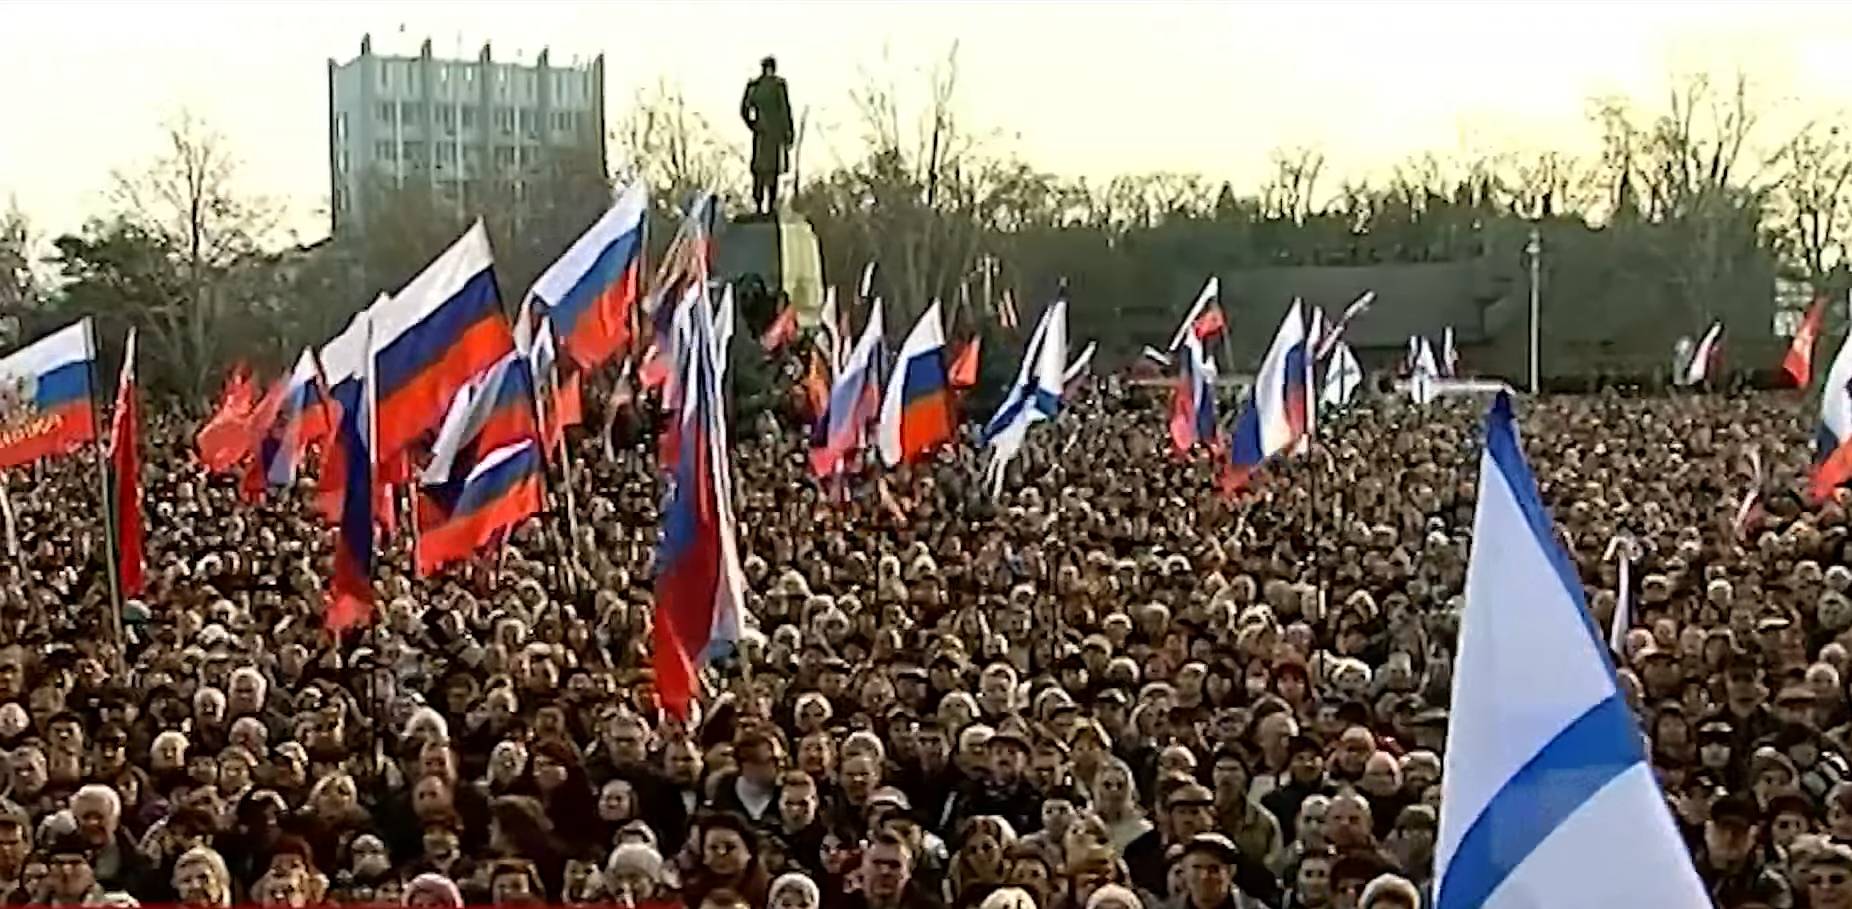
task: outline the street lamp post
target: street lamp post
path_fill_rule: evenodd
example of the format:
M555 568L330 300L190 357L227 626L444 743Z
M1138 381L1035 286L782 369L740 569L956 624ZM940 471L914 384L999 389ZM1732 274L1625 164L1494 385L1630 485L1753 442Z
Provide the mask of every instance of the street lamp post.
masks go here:
M1529 257L1530 280L1529 295L1529 384L1532 395L1540 392L1540 264L1541 244L1539 232L1534 226L1530 232L1526 251Z

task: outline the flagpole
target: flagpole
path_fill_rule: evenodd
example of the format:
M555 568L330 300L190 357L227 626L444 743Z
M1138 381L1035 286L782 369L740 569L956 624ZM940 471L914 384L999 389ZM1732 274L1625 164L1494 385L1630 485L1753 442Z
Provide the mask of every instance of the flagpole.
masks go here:
M1311 317L1312 306L1301 307L1302 333L1307 354L1305 358L1307 375L1303 378L1306 385L1307 439L1306 454L1310 469L1309 494L1306 506L1307 536L1309 543L1308 559L1310 564L1316 596L1321 606L1325 598L1324 560L1319 557L1319 514L1321 465L1319 459L1319 440L1321 420L1317 416L1317 396L1314 390L1316 373L1316 339L1312 337L1310 329L1314 321ZM1232 333L1224 329L1225 339Z
M126 643L123 625L123 606L117 560L117 549L114 508L114 498L111 492L98 405L95 394L98 383L97 364L99 353L96 342L94 320L86 322L86 342L89 348L88 367L90 410L93 434L92 447L99 490L105 546L104 556L113 620L112 632L115 638L117 667L119 675L126 677Z
M578 591L579 563L578 543L580 538L578 517L576 509L576 499L573 488L572 464L569 445L562 430L560 449L563 495L565 501L569 536L565 553L569 578L568 589L576 595Z

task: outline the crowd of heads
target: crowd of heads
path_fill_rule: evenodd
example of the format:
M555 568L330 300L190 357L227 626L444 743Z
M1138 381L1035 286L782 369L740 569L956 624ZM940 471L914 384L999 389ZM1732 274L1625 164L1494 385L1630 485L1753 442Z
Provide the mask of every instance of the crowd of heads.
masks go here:
M663 485L647 420L627 412L605 440L574 436L576 527L558 508L522 527L476 564L434 579L409 574L409 526L385 536L373 623L337 642L321 628L329 543L306 488L247 503L231 478L207 476L188 451L192 423L156 412L145 429L149 586L114 618L88 459L52 459L6 477L18 549L6 553L0 596L1 897L18 902L260 904L681 903L693 909L1251 909L1420 909L1431 900L1453 660L1477 484L1480 402L1372 400L1326 423L1310 452L1273 465L1240 496L1221 497L1209 459L1171 456L1160 399L1106 380L1034 432L999 497L982 487L980 454L964 442L926 464L821 483L808 478L804 430L772 413L735 429L732 457L750 623L744 640L703 672L704 694L684 719L662 709L651 670L652 571ZM1603 628L1616 606L1613 537L1631 536L1633 622L1616 661L1671 811L1720 907L1852 908L1852 705L1847 700L1852 599L1845 511L1798 498L1809 416L1791 395L1632 397L1612 393L1526 401L1520 415L1534 469ZM1739 525L1737 504L1754 487L1761 504Z

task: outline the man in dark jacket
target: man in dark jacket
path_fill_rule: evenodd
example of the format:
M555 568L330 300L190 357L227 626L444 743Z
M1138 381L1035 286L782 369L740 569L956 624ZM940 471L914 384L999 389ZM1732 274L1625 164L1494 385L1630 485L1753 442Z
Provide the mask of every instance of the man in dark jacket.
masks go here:
M1714 801L1704 831L1704 849L1699 871L1713 900L1720 906L1733 906L1747 902L1757 902L1781 909L1794 906L1793 896L1786 881L1758 844L1761 813L1750 796L1733 794Z
M956 832L964 820L977 816L994 815L1006 819L1019 835L1037 830L1040 826L1040 799L1025 773L1030 753L1028 742L1015 731L1004 730L995 734L987 741L988 772L983 778L975 781L957 798L947 830Z
M886 830L875 833L862 854L862 887L860 891L847 894L833 901L827 893L824 898L824 909L943 909L942 904L913 880L914 854L907 841L895 833Z

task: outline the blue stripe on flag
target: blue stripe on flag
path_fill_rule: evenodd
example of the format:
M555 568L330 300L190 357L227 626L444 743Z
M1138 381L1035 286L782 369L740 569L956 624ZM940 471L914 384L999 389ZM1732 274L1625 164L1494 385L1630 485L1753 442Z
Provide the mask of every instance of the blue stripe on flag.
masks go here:
M1630 710L1622 696L1617 693L1593 707L1551 740L1499 790L1464 834L1440 884L1437 909L1475 909L1484 905L1503 883L1564 820L1627 769L1641 762L1638 734Z
M1601 650L1607 648L1605 634L1595 626L1587 608L1584 590L1575 567L1553 531L1553 523L1540 497L1538 486L1525 458L1517 434L1515 417L1508 393L1500 393L1495 399L1487 418L1486 452L1499 469L1538 545L1555 570L1586 631ZM1603 664L1612 679L1614 668L1604 659Z
M48 411L72 402L90 397L89 374L92 363L88 360L79 360L56 367L37 377L34 392L34 406L41 411Z

